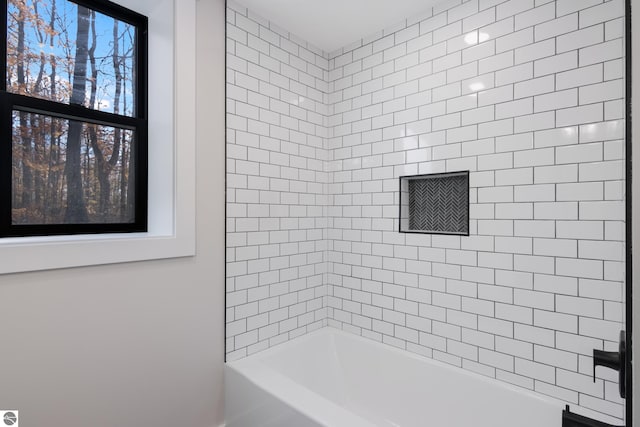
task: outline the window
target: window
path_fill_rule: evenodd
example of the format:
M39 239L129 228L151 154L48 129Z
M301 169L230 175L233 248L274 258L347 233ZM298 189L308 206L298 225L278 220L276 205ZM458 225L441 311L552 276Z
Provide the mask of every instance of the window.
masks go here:
M0 237L136 232L147 231L147 18L109 1L27 0L1 0L7 17L1 30L4 35L1 51L4 57L4 77L0 91Z
M149 68L154 71L148 75L148 138L153 148L149 151L148 172L148 232L16 237L0 238L0 274L76 267L193 256L196 252L196 63L196 0L113 0L119 4L148 17L148 52ZM224 67L213 68L211 81L224 81ZM213 114L211 126L215 129L220 118ZM222 166L220 178L225 179ZM224 166L224 155L219 160Z

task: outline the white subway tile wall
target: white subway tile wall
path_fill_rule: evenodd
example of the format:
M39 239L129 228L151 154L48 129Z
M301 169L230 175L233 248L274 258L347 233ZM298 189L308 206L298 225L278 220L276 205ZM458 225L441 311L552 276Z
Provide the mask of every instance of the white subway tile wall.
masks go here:
M595 384L591 378L593 348L615 350L623 316L624 240L624 5L622 0L452 0L328 55L232 3L228 3L228 110L227 359L236 359L326 324L561 399L583 414L616 424L623 416L623 401L616 395L616 374L599 368ZM470 170L470 237L398 234L398 176Z
M327 290L327 224L328 202L327 187L330 180L327 160L329 63L327 54L255 15L239 4L227 2L227 259L226 268L227 285L226 337L227 361L243 357L327 324L326 294Z

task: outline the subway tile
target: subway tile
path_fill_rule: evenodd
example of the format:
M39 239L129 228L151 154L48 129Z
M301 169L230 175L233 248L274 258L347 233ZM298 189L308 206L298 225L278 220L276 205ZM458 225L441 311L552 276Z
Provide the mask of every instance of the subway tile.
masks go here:
M502 70L514 66L514 56L513 52L509 51L491 57L480 60L478 64L478 73L483 74L498 70Z
M607 61L618 58L622 55L623 50L622 41L621 39L616 39L611 41L583 48L579 50L579 66L582 67Z
M524 324L533 324L533 311L530 307L525 307L508 304L496 303L495 306L495 317L506 320ZM506 351L503 349L500 350L512 354L515 352ZM501 342L506 339L500 338ZM521 354L515 354L520 356Z
M462 341L482 348L490 349L494 349L494 336L490 334L470 329L464 328L462 330ZM479 300L473 299L473 301L480 302ZM463 310L464 308L464 302L463 304Z
M502 119L502 120L490 122L483 123L479 124L478 135L481 138L486 138L507 135L513 133L514 129L514 123L513 119Z
M579 241L579 256L584 259L592 259L601 260L618 261L623 262L625 252L624 247L622 242L598 241Z
M603 279L603 261L593 260L562 258L556 258L556 274L575 277L591 279Z
M549 293L520 289L516 289L514 292L514 304L520 306L535 308L545 310L554 310L555 306L554 295Z
M555 312L539 310L534 310L534 325L538 327L547 328L553 330L566 332L574 334L578 332L578 317L576 316Z
M516 151L525 150L533 148L533 133L522 133L524 134L509 135L497 137L495 141L496 151L499 152Z
M529 97L542 94L555 92L555 81L554 76L547 76L538 78L530 79L514 85L514 96L516 99Z
M551 20L555 18L555 4L549 3L521 13L520 13L515 16L515 25L516 29L527 28Z
M550 383L555 383L555 369L551 366L526 360L518 358L515 361L515 372L521 375L536 379Z
M496 378L507 383L516 385L517 386L522 387L526 389L533 390L534 388L534 380L526 377L508 372L507 371L497 370L496 373Z
M560 73L556 75L556 87L560 90L603 82L603 64L596 64L590 66L578 68Z
M604 25L594 25L581 30L562 35L557 38L557 49L559 53L575 50L604 42Z
M497 22L491 24L481 28L480 32L487 35L486 36L489 39L495 39L503 35L511 33L515 30L514 21L514 17L512 16L497 20ZM490 1L495 1L497 0L487 0Z
M479 106L484 106L496 104L502 102L513 100L513 86L503 86L503 87L492 89L478 93L478 100Z
M518 151L514 153L514 166L516 167L539 166L554 165L555 151L553 148L544 148L546 149L541 149ZM535 170L534 175L535 177Z
M495 176L495 183L497 186L506 185L526 185L533 184L533 168L522 168L518 169L508 169L496 171Z
M534 168L534 183L537 184L558 183L573 182L578 182L578 169L577 165L561 165L557 166L542 166Z
M514 130L516 133L520 133L533 131L554 128L558 123L556 120L556 112L550 111L552 112L546 112L523 116L516 117L514 121Z
M534 241L534 248L533 253L536 255L554 256L563 257L578 257L578 246L576 240L554 239L544 239L536 238Z
M574 69L578 67L578 55L576 51L571 51L535 61L534 66L534 75L537 77L561 72Z
M496 40L496 52L499 53L515 49L522 46L528 45L533 43L534 38L533 34L534 34L533 28L526 28L526 29L505 35L497 39Z
M620 79L594 85L586 86L580 88L580 104L590 104L618 99L622 99L624 96L624 87L623 80Z
M511 338L513 337L513 324L514 323L498 319L480 316L478 318L478 330L495 334L495 335L500 336Z
M551 39L543 41L519 48L515 50L515 64L519 64L534 61L538 59L550 57L556 53L555 48L555 40Z
M534 213L536 220L577 220L579 215L577 202L543 202L535 204Z
M505 236L503 237L496 237L495 242L496 252L501 252L519 254L525 254L532 255L532 240L527 238L517 237L509 237Z
M549 274L553 274L555 270L553 257L536 256L526 255L514 255L514 269L518 271Z
M578 356L574 353L564 351L537 345L534 348L534 360L537 362L564 369L576 371L578 366Z
M497 6L497 18L498 20L524 12L533 8L534 4L533 0L509 0L503 3L502 3Z
M486 26L492 24L496 21L496 13L495 8L490 8L485 10L468 16L463 19L463 32L467 33L478 28Z
M610 40L618 38L624 37L624 19L625 18L622 17L609 21L605 23L605 40Z
M612 0L602 4L591 8L585 9L580 11L580 26L583 28L624 16L624 0Z
M533 221L515 221L514 226L514 232L515 236L524 237L537 237L544 238L555 237L556 233L556 229L555 222L550 220L535 220Z
M532 114L534 110L534 98L526 98L510 102L499 104L495 106L496 115L496 119L505 119L505 118L522 116Z
M582 405L581 409L615 414L620 404L601 401L603 387L587 384L588 358L592 349L613 346L620 324L623 290L624 76L621 1L575 0L455 0L327 55L243 8L229 15L228 131L227 148L229 355L236 359L328 324L509 382ZM471 169L471 236L460 237L398 234L394 219L397 214L397 175Z
M539 95L534 98L534 111L536 113L570 107L574 107L578 105L578 91L575 89L570 89L565 91L559 91L552 93L543 95Z
M561 127L577 125L585 123L598 122L603 120L603 104L592 104L573 108L569 108L556 111L556 126Z
M479 349L479 358L480 362L486 365L492 366L503 370L512 372L514 369L514 357L510 355L485 349Z
M558 147L556 150L556 164L580 163L599 162L603 161L603 151L602 146L599 142L594 144L587 144Z
M511 204L497 204L495 214L496 219L533 219L533 205L529 203L513 203Z
M433 31L433 36L434 44L451 38L460 35L462 32L462 21L457 21L448 25L438 28Z
M550 329L522 324L514 324L514 338L523 341L553 347L555 339L555 334L554 330Z
M513 83L522 82L533 78L533 63L529 62L522 64L508 67L496 71L495 75L496 85L499 86L507 85Z
M476 61L495 55L496 50L493 41L488 41L475 46L470 47L462 51L462 62L466 64L472 61Z
M578 291L578 280L575 278L541 274L534 274L534 289L545 292L551 292L549 293L571 295L576 296Z
M571 14L555 19L547 20L546 22L542 22L535 27L535 40L538 41L558 36L578 30L578 14Z
M583 9L586 9L598 4L602 3L602 0L584 0L580 2L576 2L573 0L557 0L556 5L556 12L558 16L561 16L579 11Z
M581 316L601 319L603 316L603 301L592 299L558 295L556 297L556 310L559 312Z
M624 179L622 163L621 161L609 161L605 162L599 162L583 164L580 165L580 177L581 181L592 181L615 180L619 180Z

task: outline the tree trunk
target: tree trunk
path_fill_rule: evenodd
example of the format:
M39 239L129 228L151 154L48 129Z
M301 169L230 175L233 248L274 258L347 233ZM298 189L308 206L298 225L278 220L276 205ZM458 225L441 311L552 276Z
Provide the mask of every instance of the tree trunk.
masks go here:
M59 158L59 137L57 133L58 128L56 120L52 120L50 131L50 147L49 149L47 189L45 196L45 217L44 222L47 223L47 221L57 209L57 190L59 171L53 166L58 164ZM57 75L56 58L53 52L50 57L51 69L50 80L51 78L51 91L50 96L53 101L57 101L57 88L56 81ZM56 14L56 0L52 0L52 4L50 26L51 31L50 42L51 53L54 51Z
M88 125L89 141L93 150L96 162L96 174L98 179L99 189L99 197L98 214L103 221L107 219L109 200L110 186L103 153L101 145L98 140L97 125ZM91 46L89 49L89 61L91 66L90 93L90 100L89 102L90 108L95 108L97 88L98 72L96 65L95 53L97 41L95 22L95 12L91 10L90 24L91 22Z
M131 160L128 157L128 152L125 138L127 134L123 134L122 152L120 190L120 203L121 221L124 222L128 220L130 216L128 206L129 195L128 192L128 165ZM127 74L127 70L125 65L123 68L123 86L126 94ZM123 100L125 114L127 110L127 96Z
M123 75L121 70L122 66L122 58L120 57L119 46L119 26L118 21L114 19L113 36L113 44L114 48L112 57L114 72L116 79L116 84L114 100L114 114L120 114L120 101L123 83ZM119 159L120 146L123 135L120 128L115 128L114 139L114 145L111 158L109 160L109 170L113 169L116 165ZM124 114L126 114L126 110L125 108ZM126 96L125 98L125 104L126 102Z
M122 143L122 152L121 156L122 158L120 174L120 209L121 221L124 222L127 218L127 171L126 167L128 159L127 158L128 154L127 151L126 144Z
M68 134L65 171L67 182L67 205L65 215L65 223L88 223L88 216L83 191L81 167L81 141L83 124L79 122L70 120ZM83 105L85 100L87 72L89 25L89 9L78 4L76 48L73 82L73 90L70 103Z
M129 222L135 218L135 202L136 198L135 185L135 166L137 161L136 148L137 141L133 137L129 145L130 147L129 154L127 191L127 201L126 218Z
M94 153L96 161L96 174L98 179L99 189L99 214L103 221L107 221L109 216L113 214L110 209L111 195L111 186L110 175L113 169L117 164L120 153L120 147L122 135L121 129L115 127L113 138L114 138L111 156L107 161L104 151L104 144L100 144L95 125L89 128L89 137ZM119 115L119 107L122 88L122 78L119 52L118 21L114 19L113 36L113 54L112 58L116 80L116 86L114 100L114 113ZM95 12L91 13L91 23L92 43L89 52L89 59L91 66L91 90L90 103L95 106L96 98L98 72L96 66L95 51L97 42L95 24Z
M46 197L45 179L43 174L46 151L46 131L45 120L43 116L38 117L35 115L31 115L31 127L35 137L33 140L33 156L34 161L32 171L34 175L34 180L35 192L34 190L35 204L39 210L38 214L39 218L44 214L45 208L42 203L43 197ZM40 19L40 15L38 7L38 1L34 1L33 6L36 19L38 23L36 27L36 36L39 44L43 47L49 38L53 39L54 35L44 27L44 20ZM43 89L43 81L47 59L43 48L41 49L40 56L40 64L38 74L32 89L33 94L36 96L42 93Z
M22 145L22 183L21 202L20 207L29 210L33 203L33 175L31 165L32 139L30 135L29 128L28 113L23 112L19 112L20 133ZM23 94L27 93L26 84L25 57L25 36L26 4L22 0L19 5L18 23L18 33L17 52L18 56L17 69L17 73L18 93Z
M122 183L122 188L126 188L126 194L124 203L123 216L123 221L131 221L135 219L136 197L136 172L135 168L137 164L136 145L137 144L136 135L132 135L129 139L128 158L126 162L123 157L122 165L124 177L126 174L126 181ZM123 79L124 88L126 94L127 75L126 60L122 67L124 72ZM128 108L126 95L123 100L124 111L126 115ZM129 54L133 55L134 62L136 60L136 56L131 49L125 55L127 58ZM131 74L131 82L135 81L135 65Z

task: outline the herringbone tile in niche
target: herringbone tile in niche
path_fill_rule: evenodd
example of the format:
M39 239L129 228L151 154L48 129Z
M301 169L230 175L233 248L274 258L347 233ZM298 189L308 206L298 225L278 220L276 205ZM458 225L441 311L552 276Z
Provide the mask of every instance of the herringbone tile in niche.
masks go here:
M407 180L408 186L404 186L407 190L401 195L407 200L401 207L409 211L405 213L401 211L401 217L408 217L408 221L404 221L405 226L408 222L408 229L401 229L401 231L410 232L440 233L451 234L469 234L469 184L467 172L457 173L428 175L400 178Z

